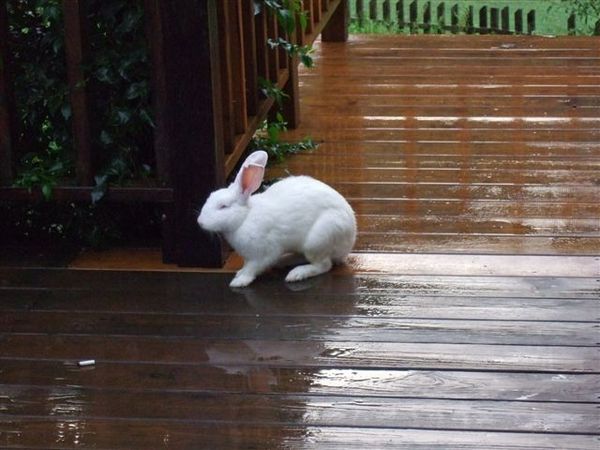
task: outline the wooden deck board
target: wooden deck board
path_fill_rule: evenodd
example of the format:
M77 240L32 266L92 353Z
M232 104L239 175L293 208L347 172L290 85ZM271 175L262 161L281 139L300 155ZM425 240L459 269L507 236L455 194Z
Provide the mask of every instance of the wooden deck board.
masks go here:
M177 270L124 261L121 271L0 267L0 447L26 449L366 449L594 449L600 445L600 176L600 60L595 39L497 36L352 37L347 44L319 44L316 69L301 72L303 125L287 137L310 135L322 142L316 151L297 155L267 171L272 179L290 173L309 173L334 185L348 197L358 216L359 239L349 264L321 277L290 285L283 283L284 269L274 269L245 290L228 289L233 265L219 273ZM120 257L118 253L106 256L110 268ZM78 367L82 359L95 359L94 366ZM103 268L81 261L74 266Z

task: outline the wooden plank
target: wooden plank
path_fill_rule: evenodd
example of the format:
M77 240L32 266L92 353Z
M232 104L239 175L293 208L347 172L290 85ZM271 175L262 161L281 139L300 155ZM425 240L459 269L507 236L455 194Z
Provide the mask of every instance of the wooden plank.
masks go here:
M505 450L508 444L514 450L536 450L556 447L567 450L578 450L594 448L598 441L596 436L534 433L474 432L439 430L417 430L413 429L304 426L270 424L205 424L154 420L150 422L135 420L113 420L107 418L85 420L85 432L74 431L65 433L61 448L75 448L80 446L129 450L151 448L165 438L165 430L168 430L169 442L176 442L180 447L211 450L217 448L237 448L241 445L251 448L294 448L327 450L350 449L361 450L368 447L391 449L408 449L423 448L445 450L450 446L457 449L469 449L484 448L492 450ZM7 448L50 450L47 443L55 440L58 421L54 419L31 418L26 421L6 418L0 422L0 430L8 437ZM75 428L80 422L71 420L71 425Z
M413 153L409 155L401 150L377 153L375 147L367 157L366 148L353 154L352 147L347 154L339 154L329 148L336 146L325 144L319 147L319 154L322 165L326 168L338 167L343 170L354 170L361 167L361 161L365 171L386 169L393 172L418 171L423 171L424 175L427 171L450 172L460 171L465 165L460 154L449 155ZM553 175L560 176L571 172L574 177L595 173L600 166L600 158L591 157L565 156L561 157L541 156L534 158L518 155L515 150L513 155L500 155L496 154L491 156L471 154L468 164L475 174L479 172L489 173L495 167L495 173L499 176L507 176L512 173L523 175L530 172L541 175ZM308 170L315 170L320 165L311 157L312 153L304 153L293 159L271 166L269 173L284 168L299 171L304 167ZM516 148L505 146L508 151ZM414 161L409 161L408 155Z
M395 157L395 166L403 163L408 164L407 160L412 156L413 160L420 157L437 158L453 158L460 163L464 157L464 140L455 139L447 141L436 141L423 139L410 141L411 148L407 149L407 141L391 142L368 142L352 141L319 143L318 152L298 154L286 161L290 163L299 158L307 158L316 154L325 154L324 160L329 160L334 156L340 158L353 158L358 157L367 162L372 160L375 165L377 157L388 156L387 162L391 164L389 158ZM503 160L509 158L520 163L525 160L531 160L530 154L535 154L536 158L556 160L558 164L567 159L571 160L582 159L597 162L599 159L600 143L592 142L530 142L502 140L503 141L469 142L469 157L474 160L487 157L496 158Z
M404 130L390 129L373 129L365 128L347 129L341 127L337 129L315 129L312 136L318 142L322 141L329 142L346 142L350 141L398 143L421 141L446 142L460 142L455 131L444 129L408 129ZM470 130L474 143L501 142L536 142L551 143L555 138L559 142L578 143L594 143L600 141L600 131L596 130L566 131L561 131L559 138L554 130L531 132L523 135L521 140L514 134L508 134L501 129L495 130ZM306 135L304 129L289 131L284 137L288 140L297 140Z
M209 364L223 367L245 365L281 367L375 368L384 369L455 370L556 373L600 373L600 349L587 347L489 345L473 344L402 343L376 342L321 341L219 340L187 339L174 342L154 337L134 336L119 337L109 336L76 336L6 335L0 342L0 350L4 358L28 358L50 360L65 360L73 362L92 358L99 364L106 362L137 362L143 364Z
M332 103L334 97L338 104L356 107L389 106L402 107L413 106L417 107L426 105L435 106L444 104L448 106L479 107L492 104L498 107L514 107L517 102L524 107L535 109L543 107L558 111L569 110L574 102L578 108L589 108L598 109L600 105L600 97L588 96L583 95L575 97L562 94L544 96L494 95L489 95L484 98L479 97L475 98L467 95L452 95L449 99L433 94L420 95L409 93L405 95L366 95L360 96L348 94L334 95L326 93L322 95L303 98L302 104L309 106L325 106Z
M551 184L556 186L577 185L584 185L591 186L600 184L600 172L594 169L588 170L526 170L499 169L495 171L482 169L465 164L461 167L443 168L419 168L397 167L347 168L338 166L337 171L332 170L331 164L316 166L297 164L285 164L269 170L269 177L276 179L291 174L308 174L327 183L348 182L355 180L360 180L364 182L379 182L386 183L393 182L452 183L462 174L468 173L472 184L505 184L513 182L517 179L525 185L546 185ZM597 165L592 163L589 167L600 166L600 160Z
M573 217L594 218L598 215L600 207L597 203L543 202L523 202L516 204L510 201L476 200L469 202L470 212L482 219L493 217L512 216L518 212L523 219L540 217L569 219ZM413 217L421 215L460 216L465 215L464 204L461 200L433 200L422 199L418 202L408 199L380 199L359 198L350 199L350 203L356 212L363 214L390 215L400 214Z
M78 388L45 388L14 386L5 386L0 405L7 414L45 418L48 411L60 410L82 398L92 398L85 409L80 411L70 408L69 415L74 419L100 419L108 417L153 420L178 420L198 423L209 422L276 423L314 426L395 427L402 423L402 428L489 431L505 431L598 434L597 404L484 401L468 401L458 402L442 400L371 398L366 403L359 397L339 397L295 395L277 396L226 394L217 395L205 394L139 392L131 393L114 390L95 391ZM159 404L161 408L150 407Z
M391 56L373 55L360 55L360 58L350 58L345 55L336 53L323 58L319 57L315 58L321 63L321 70L325 70L328 66L332 66L343 60L347 62L349 67L356 67L359 61L365 61L365 64L375 64L384 70L402 61L413 66L425 65L432 62L438 65L447 65L485 67L518 67L526 72L529 68L546 67L556 67L564 71L564 65L568 65L576 69L587 69L593 73L598 73L600 58L589 55L579 57L568 55L557 57L548 56L527 58L516 56L510 56L494 57L491 64L485 64L484 58L479 59L466 56L450 56L446 55L440 56L407 56L400 54Z
M508 36L496 35L478 36L474 40L472 35L458 35L442 37L433 35L393 35L365 34L363 35L354 35L349 41L349 45L361 46L368 45L388 48L398 46L420 48L426 50L433 48L437 49L446 48L487 49L498 47L508 43L516 46L513 48L528 48L534 51L541 49L567 49L571 50L588 49L593 50L597 48L597 41L595 37L585 36L563 36L559 39L546 36Z
M499 105L492 108L484 105L470 105L465 112L465 107L457 104L443 105L426 104L414 105L361 105L361 113L368 117L388 116L399 117L406 117L407 107L410 107L411 115L416 118L445 117L462 117L465 113L470 117L503 117L518 118L541 117L545 114L554 117L563 117L573 112L573 108L567 99L564 103L557 103L550 113L547 108L535 105L524 107L505 105ZM301 100L302 114L307 115L317 111L321 114L333 115L346 113L349 107L344 104L329 104L309 105ZM577 107L577 117L588 119L596 119L600 113L600 108L592 106Z
M424 254L401 254L388 252L375 254L361 253L353 253L348 256L344 265L336 266L333 271L336 275L360 273L398 274L411 275L435 275L442 274L460 276L497 276L592 277L598 273L596 266L600 260L598 256L498 255L480 255L458 254L454 255ZM53 265L66 266L72 269L99 270L150 270L172 272L181 269L161 263L160 250L156 248L107 249L101 252L87 250L78 254L74 259L72 254L60 264ZM4 247L7 251L0 260L5 266L16 265L23 255L17 247ZM230 255L222 271L240 270L242 259L237 255ZM214 272L210 269L187 269L199 273ZM29 267L38 267L41 263L27 259ZM48 248L48 255L52 256L52 251Z
M554 48L513 48L507 49L498 47L479 48L470 45L460 48L428 47L427 49L416 47L411 44L413 37L406 41L400 40L387 46L365 43L361 45L352 45L351 41L349 45L337 46L335 54L327 55L327 59L341 59L342 56L350 58L363 57L367 56L371 58L417 57L421 58L428 57L433 58L437 56L451 58L487 58L492 62L496 60L489 58L523 58L523 64L529 64L532 60L543 59L577 58L582 60L587 59L594 61L598 59L597 53L592 48L584 49ZM316 44L326 52L327 44ZM427 50L426 55L422 50Z
M261 286L243 294L225 293L220 297L204 296L200 298L191 293L166 294L158 289L156 294L133 291L127 293L128 303L122 301L123 294L118 291L29 289L18 288L0 290L3 311L56 311L78 313L95 311L101 314L117 313L128 314L164 314L176 309L180 315L213 314L225 314L233 316L258 315L265 317L285 315L303 317L331 316L348 317L376 316L393 318L485 320L493 317L498 320L514 321L529 317L533 321L570 321L587 322L600 320L594 296L584 299L562 298L508 297L477 296L465 290L464 295L445 295L440 291L429 292L425 287L414 287L400 297L392 293L382 292L377 294L363 293L331 295L324 292L301 296L290 291L277 293L265 286L267 278L262 277ZM225 275L222 281L226 281L233 275ZM303 309L296 308L299 303L303 304ZM414 282L406 284L414 286Z
M580 116L576 113L570 114L558 114L554 117L546 115L542 116L527 115L527 110L518 116L514 115L502 116L498 114L485 116L470 115L468 109L465 115L461 116L443 115L415 116L417 126L424 128L448 128L491 129L505 126L513 128L519 127L523 130L563 130L592 129L598 127L600 120L596 117L590 117ZM404 115L390 114L389 108L383 110L383 114L378 115L354 114L351 110L347 115L347 120L339 127L350 128L364 127L369 128L401 128L407 126L411 117ZM305 125L311 128L322 128L333 125L335 119L335 115L330 115L325 112L321 115L323 120L319 123L314 118ZM330 92L323 88L316 90L320 93L330 93L336 89L333 85ZM448 94L441 92L437 95L446 95L452 98L452 93ZM472 95L482 95L482 92L475 91ZM465 88L461 88L461 92L465 92ZM365 92L360 96L369 94ZM486 96L491 91L486 91ZM340 89L340 95L344 92ZM385 95L382 93L373 95ZM311 106L307 104L307 109Z
M93 312L53 312L45 311L29 312L4 312L1 323L4 335L49 334L63 336L133 336L164 337L173 341L185 341L190 338L205 339L286 340L368 342L479 344L494 345L525 345L589 347L596 346L597 324L577 322L543 322L533 326L531 322L515 321L482 321L345 317L341 318L273 317L260 318L250 317L240 317L230 318L219 315L209 315L198 317L164 314L142 315L129 315Z
M600 189L594 186L582 186L523 185L519 186L494 184L493 186L481 184L463 185L459 183L438 184L430 183L403 183L397 182L381 183L355 182L338 182L333 185L342 195L351 198L402 198L421 199L425 198L432 199L460 199L467 200L476 199L483 200L487 199L510 200L537 200L541 201L562 200L568 199L585 202L593 202L598 196Z
M14 120L15 116L11 69L11 61L10 52L8 44L8 31L7 6L4 2L0 7L0 185L8 185L12 183L14 167L16 156L13 148L14 144Z
M465 213L465 218L458 219L454 217L448 219L432 216L425 218L408 218L385 216L361 215L357 217L359 229L362 233L395 234L463 234L467 233L481 235L515 235L563 237L568 236L591 237L600 238L600 224L597 219L563 219L559 220L539 219L524 219L498 218L494 220L480 220Z
M93 179L98 162L92 144L88 101L86 89L86 75L83 68L86 63L88 50L87 35L86 13L87 4L86 0L75 0L63 3L66 61L70 100L72 112L72 129L74 146L77 157L76 162L76 171L79 184L84 185L93 185Z
M509 254L526 255L569 255L592 256L599 254L600 249L599 238L592 237L571 236L567 237L541 236L521 236L462 234L445 235L435 234L398 235L388 236L380 234L373 234L361 233L358 237L354 250L363 252L402 253L459 254L474 254L479 255L490 254L505 255Z
M333 85L342 78L351 84L356 85L361 83L384 84L394 84L399 85L412 83L416 86L429 84L433 88L438 85L467 85L486 86L490 88L509 84L530 87L538 86L569 85L576 89L580 87L593 87L600 78L600 74L591 74L583 75L579 74L565 75L548 73L541 75L530 75L500 74L488 75L468 74L460 75L452 73L440 74L441 73L419 74L415 68L413 72L382 74L369 73L354 75L329 73L328 77ZM317 67L312 70L302 70L303 85L317 84L322 81L322 75Z
M115 389L129 391L150 390L163 392L218 393L303 394L310 383L310 393L316 395L335 395L375 397L471 400L493 400L543 402L584 402L595 403L600 382L597 376L577 374L543 374L486 372L390 370L346 369L309 369L242 366L227 372L218 367L191 365L172 366L156 364L149 368L132 363L104 363L89 371L61 361L17 360L3 359L0 381L5 385L26 383L31 386L53 386L64 387L75 386L97 389ZM272 380L266 384L263 380Z
M449 296L560 298L597 298L600 280L593 278L553 277L481 277L439 276L370 275L360 274L353 276L329 274L319 279L309 281L308 286L320 287L329 295L392 293L400 290L406 295L419 295L423 296L438 295ZM275 276L254 289L237 293L225 288L231 275L223 273L207 273L200 277L192 272L170 273L166 272L106 271L70 271L66 269L30 269L0 268L0 290L33 286L37 289L54 289L64 293L66 285L73 291L120 292L129 295L133 292L160 295L170 294L174 296L203 293L207 298L240 298L241 294L266 296L293 295L293 291ZM304 285L296 284L298 288Z

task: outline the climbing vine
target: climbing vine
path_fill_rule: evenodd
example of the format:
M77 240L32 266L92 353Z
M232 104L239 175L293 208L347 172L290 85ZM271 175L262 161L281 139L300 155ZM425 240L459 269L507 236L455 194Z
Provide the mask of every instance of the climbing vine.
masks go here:
M287 130L288 124L283 114L283 105L290 97L272 82L261 77L259 81L259 86L264 96L273 99L277 109L270 120L264 120L250 143L250 149L263 149L269 154L272 160L281 161L286 155L316 148L314 143L310 137L296 143L281 142L280 134ZM269 39L267 43L272 51L283 50L291 57L297 57L302 64L307 67L313 67L312 50L310 46L302 46L290 41L289 38L297 31L304 32L308 22L307 12L303 10L303 2L299 0L255 0L255 14L259 14L264 10L276 16L279 24L285 32L285 37L279 37L275 39ZM299 23L300 30L296 30Z

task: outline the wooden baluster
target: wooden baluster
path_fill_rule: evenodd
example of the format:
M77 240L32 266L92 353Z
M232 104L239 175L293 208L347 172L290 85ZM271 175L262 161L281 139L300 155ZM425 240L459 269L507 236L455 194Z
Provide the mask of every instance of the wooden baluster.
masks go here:
M256 39L257 39L257 33L254 15L254 7L253 0L243 0L242 5L242 12L244 44L245 89L247 113L248 116L256 116L258 109L258 63Z
M224 3L228 5L229 9L229 21L230 46L231 72L233 76L231 80L232 92L232 102L234 125L234 132L237 134L243 134L248 126L246 98L245 92L246 86L244 52L244 42L245 38L243 34L242 5L241 0L232 0Z
M267 25L268 15L267 11L263 9L255 18L256 36L257 66L258 76L268 80L269 76L269 67L270 51L267 45L268 33L268 23Z
M86 0L72 0L63 2L65 37L66 65L72 114L72 127L74 148L77 156L76 169L78 182L82 185L92 185L94 174L97 163L97 155L94 154L91 139L91 133L87 93L85 84L86 80L83 65L87 58Z
M163 135L157 138L168 152L174 203L164 213L166 248L172 252L165 254L166 261L185 266L220 267L223 261L222 247L219 240L201 231L196 222L198 209L213 190L223 186L225 179L225 168L223 142L222 100L219 41L223 36L218 27L217 5L221 0L207 0L199 4L196 0L180 0L176 2L166 2L159 0L147 0L146 5L151 4L157 17L152 21L158 28L151 32L157 34L160 45L152 50L154 70L159 72L153 79L160 83L154 86L155 91L165 90L158 97L157 133Z
M299 62L298 56L288 57L285 58L288 62L288 78L283 88L288 97L283 102L283 115L288 123L288 126L293 129L298 127L300 123L299 82L298 68ZM290 42L293 42L297 39L295 34L302 33L298 28L290 37L289 35Z
M288 65L288 55L285 49L280 46L278 50L279 66L279 70L283 70L287 69ZM295 42L288 39L285 29L277 23L277 36L289 40L289 42Z
M322 12L322 5L321 0L313 0L313 6L312 11L314 15L314 23L317 24L321 22Z
M275 50L276 51L271 50L268 46L269 60L269 78L273 83L277 83L278 79L279 69L280 65L279 58L279 51ZM278 26L277 19L275 15L269 13L267 22L268 38L276 40L278 35Z
M233 149L234 136L235 132L234 117L232 80L233 77L231 51L230 36L231 23L229 2L221 1L217 1L218 21L218 28L221 33L219 38L221 79L222 80L221 89L223 122L223 141L225 153L230 153Z
M349 11L347 1L343 0L339 2L339 3L330 20L323 30L322 33L322 38L323 42L344 42L348 40Z
M156 168L157 176L160 182L165 185L170 185L172 179L170 166L166 125L168 119L166 110L168 102L166 80L167 75L164 58L164 44L162 27L158 2L161 0L144 0L144 13L146 25L146 34L151 54L152 68L152 78L154 118L155 127L154 130L154 147L156 162Z
M304 11L306 11L308 15L307 27L306 28L305 33L309 35L313 33L315 26L315 22L313 8L313 0L303 0L304 7ZM304 38L302 41L304 42Z
M8 185L12 182L13 176L13 170L15 161L13 148L14 138L14 133L13 122L15 118L11 72L11 63L10 52L8 46L8 22L6 4L5 1L0 7L0 185Z

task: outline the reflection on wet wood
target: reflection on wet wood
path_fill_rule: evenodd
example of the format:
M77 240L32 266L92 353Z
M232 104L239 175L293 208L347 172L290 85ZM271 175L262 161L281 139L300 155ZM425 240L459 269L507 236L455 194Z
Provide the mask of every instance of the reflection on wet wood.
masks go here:
M246 340L161 339L157 337L131 336L124 337L104 336L41 336L5 335L0 343L0 353L5 357L76 361L94 359L99 363L138 360L141 364L164 363L177 365L194 363L215 365L222 367L240 365L292 366L346 368L358 366L386 369L449 369L550 372L557 373L600 373L600 352L597 347L523 346L502 345L370 342L326 341L292 341Z
M291 423L310 426L393 427L401 423L407 428L414 428L426 422L434 429L461 430L470 427L483 430L533 432L543 425L545 432L566 433L596 433L600 431L600 424L596 421L597 407L593 404L486 401L465 400L460 402L434 399L387 398L383 397L364 399L360 397L309 395L293 395L277 396L203 393L105 390L101 391L70 387L54 388L10 386L4 389L9 402L0 397L0 407L7 416L17 414L34 417L44 416L49 407L58 419L62 416L83 420L109 417L122 419L185 421L189 423L212 421L217 422L237 421L249 424L260 424L266 421L282 424Z
M373 427L392 436L396 448L428 441L428 429L445 435L439 446L454 442L466 445L477 432L487 433L476 441L501 446L495 433L525 433L530 440L513 442L516 448L534 448L550 435L569 446L587 445L598 430L595 422L600 354L595 343L599 280L587 277L552 277L348 275L329 274L302 285L283 285L278 274L268 276L251 288L236 293L226 287L230 274L167 273L22 269L0 269L0 374L1 442L4 447L49 448L59 429L62 447L95 446L147 448L147 440L167 435L174 448L201 441L199 430L216 433L197 448L237 447L230 439L264 448L305 448L305 431L316 428L318 448L348 444L345 434L329 436L339 425L353 431L355 439ZM395 428L399 422L419 431L415 436L404 436ZM93 367L77 367L80 359L96 359ZM125 423L129 431L124 441L119 434Z
M285 285L282 269L274 269L244 291L228 289L231 273L97 271L0 268L0 448L207 449L361 449L593 449L600 444L598 422L600 358L598 338L600 286L600 206L598 202L600 158L600 60L594 39L496 36L352 37L347 44L324 44L318 49L316 70L302 72L304 126L295 133L326 140L315 152L299 155L269 171L272 178L289 172L315 174L346 194L359 216L358 251L347 266L306 282ZM95 366L78 367L81 359L96 359Z
M38 442L53 442L59 438L62 444L76 441L78 446L130 450L134 448L147 449L155 447L157 442L165 443L171 448L212 450L218 448L285 449L307 449L336 450L342 449L364 450L365 446L372 448L413 450L419 448L442 450L483 448L493 450L504 450L508 445L515 450L535 450L553 448L569 450L592 449L598 442L598 438L590 435L490 432L467 432L444 430L416 430L412 429L305 426L278 424L259 424L227 423L211 424L178 422L159 420L144 424L137 420L88 419L84 421L63 419L57 420L32 418L26 423L10 420L0 421L0 432L5 432L7 444L44 449Z
M600 280L594 278L550 277L451 276L439 275L432 276L404 275L358 274L352 277L336 276L330 273L324 276L286 285L281 282L281 276L273 274L264 276L262 282L247 289L235 291L227 288L230 276L226 274L211 273L203 274L180 272L77 271L61 269L24 269L2 268L0 272L0 295L9 290L8 297L28 292L34 295L45 289L52 289L52 292L42 292L37 304L55 296L60 299L63 295L88 298L90 306L102 311L105 301L92 302L94 298L103 298L106 293L112 292L115 297L127 292L128 302L117 302L117 308L124 309L134 308L137 303L144 307L158 300L167 309L170 301L183 300L198 304L221 305L228 308L234 307L233 302L258 307L270 304L273 299L283 305L284 300L290 298L298 299L294 307L303 308L304 302L311 302L311 295L327 295L335 297L346 295L395 295L481 297L557 298L596 299L600 296Z
M408 319L361 317L347 317L335 318L280 316L276 317L230 317L219 315L185 316L169 314L135 315L114 314L94 312L3 312L2 324L5 335L46 334L65 336L133 336L164 337L176 341L186 341L193 338L208 339L227 339L233 334L243 340L262 340L266 339L289 340L368 342L484 344L547 345L592 347L598 331L594 323L568 322L543 322L532 329L524 322L485 321L477 322L456 320Z
M357 251L428 253L574 254L589 255L600 254L600 211L597 200L600 196L600 61L596 43L586 39L564 40L486 37L473 43L461 36L445 39L423 36L414 39L366 36L353 38L348 44L322 43L318 48L316 69L301 71L301 106L304 119L300 127L286 134L291 141L308 135L321 144L316 151L298 156L274 167L269 174L274 178L292 174L308 174L328 182L348 197L360 216Z
M138 365L134 362L122 363L106 362L90 370L81 369L77 365L59 361L25 360L13 360L4 358L2 362L1 382L5 384L40 386L86 387L97 390L102 389L180 391L193 393L216 392L255 394L301 394L306 392L306 385L310 384L310 392L315 394L372 397L410 397L415 398L505 400L539 402L595 402L600 384L599 376L584 374L536 374L497 372L435 371L393 369L389 370L356 368L349 369L246 366L232 367L228 370L206 365L169 365L154 364L150 367Z

